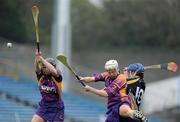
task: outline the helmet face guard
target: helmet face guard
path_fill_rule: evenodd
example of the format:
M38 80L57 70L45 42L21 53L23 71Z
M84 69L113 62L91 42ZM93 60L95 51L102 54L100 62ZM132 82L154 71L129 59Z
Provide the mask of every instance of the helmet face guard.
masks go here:
M144 66L140 63L133 63L135 64L130 64L127 69L128 69L128 72L132 72L137 74L144 73Z
M46 58L45 60L55 67L56 69L56 63L54 59L52 58Z

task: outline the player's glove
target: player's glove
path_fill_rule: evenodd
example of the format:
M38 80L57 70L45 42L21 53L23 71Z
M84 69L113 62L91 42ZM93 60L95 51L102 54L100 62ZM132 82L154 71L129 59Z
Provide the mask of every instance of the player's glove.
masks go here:
M133 119L140 121L138 122L148 122L148 120L143 114L141 111L137 111L137 110L134 112Z

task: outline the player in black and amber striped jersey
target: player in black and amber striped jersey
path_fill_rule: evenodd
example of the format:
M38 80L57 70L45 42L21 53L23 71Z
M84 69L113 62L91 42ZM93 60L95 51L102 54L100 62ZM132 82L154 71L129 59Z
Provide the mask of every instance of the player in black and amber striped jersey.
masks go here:
M123 70L123 74L125 74L127 78L127 94L130 95L131 101L132 101L132 105L133 109L140 110L140 106L142 101L142 97L145 91L146 85L145 86L144 75L144 66L140 63L133 63L135 64L130 64L129 66L124 68Z

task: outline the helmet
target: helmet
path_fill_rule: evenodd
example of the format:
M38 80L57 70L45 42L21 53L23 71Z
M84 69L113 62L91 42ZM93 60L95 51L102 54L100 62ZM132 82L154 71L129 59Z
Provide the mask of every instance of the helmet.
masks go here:
M54 59L52 58L46 58L45 60L55 67L56 67L56 63Z
M135 64L130 64L128 67L128 72L132 71L130 72L136 72L137 74L142 73L144 73L144 66L140 63L133 63Z
M110 60L106 62L104 68L105 66L105 70L109 70L114 69L118 70L118 62L115 60Z

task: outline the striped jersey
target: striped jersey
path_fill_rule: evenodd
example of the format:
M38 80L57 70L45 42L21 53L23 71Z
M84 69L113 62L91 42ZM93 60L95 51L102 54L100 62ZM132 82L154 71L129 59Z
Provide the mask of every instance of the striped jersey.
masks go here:
M45 75L41 72L43 71L39 71L39 73L37 70L36 74L37 76L39 89L42 97L41 101L46 102L55 102L60 100L62 91L62 76L59 70L58 69L58 73L57 77L55 76L49 75Z

